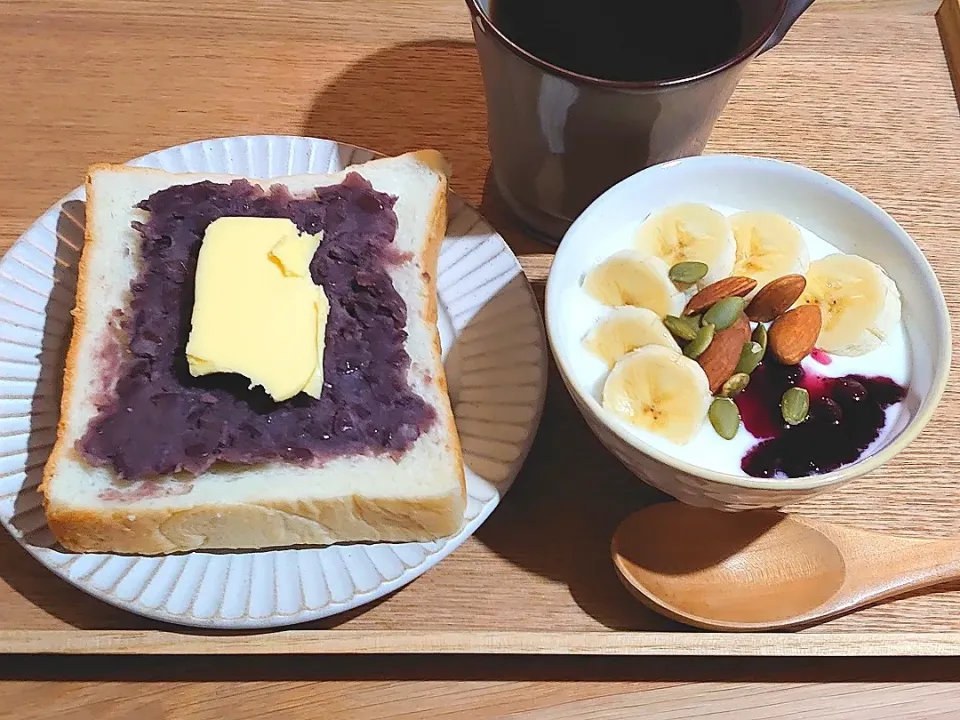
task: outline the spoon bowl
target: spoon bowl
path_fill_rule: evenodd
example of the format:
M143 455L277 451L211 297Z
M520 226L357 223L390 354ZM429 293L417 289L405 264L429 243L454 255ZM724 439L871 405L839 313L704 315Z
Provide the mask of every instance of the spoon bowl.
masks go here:
M626 517L614 534L611 550L617 574L630 592L649 607L680 622L714 630L755 631L796 627L820 621L877 601L960 576L960 544L956 541L922 541L851 529L770 510L728 513L671 502L651 506Z

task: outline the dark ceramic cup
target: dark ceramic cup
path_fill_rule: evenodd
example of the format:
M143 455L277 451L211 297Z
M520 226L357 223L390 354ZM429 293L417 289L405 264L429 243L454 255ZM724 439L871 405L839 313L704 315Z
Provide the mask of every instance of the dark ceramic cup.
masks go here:
M622 179L646 167L677 158L701 154L715 123L751 59L775 46L814 0L739 0L743 31L738 49L723 63L693 76L663 81L611 81L571 72L540 59L507 38L489 19L490 0L466 0L472 16L472 25L484 83L488 115L488 138L495 184L503 200L528 228L545 241L556 244L576 217L599 195Z

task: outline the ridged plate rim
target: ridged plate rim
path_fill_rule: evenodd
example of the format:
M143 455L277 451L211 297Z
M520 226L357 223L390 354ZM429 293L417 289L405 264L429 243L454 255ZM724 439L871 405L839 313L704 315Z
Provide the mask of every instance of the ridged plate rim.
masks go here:
M456 371L448 370L455 411L467 466L468 507L460 533L433 543L384 543L230 553L194 552L160 558L66 553L46 545L52 540L36 502L25 510L15 508L17 495L35 495L36 461L29 465L30 433L10 434L24 438L22 450L9 442L0 447L0 522L29 553L61 578L97 599L139 615L180 625L212 629L261 629L286 626L329 617L363 606L408 584L453 552L486 520L510 487L529 452L543 412L547 378L547 343L539 305L515 255L477 210L450 191L448 231L441 252L437 283L442 327L452 332L443 345L455 339L466 348L478 329L488 329L494 321L501 326L476 336L482 339L515 338L495 351L458 354ZM192 141L129 160L128 165L166 168L175 171L225 172L267 177L338 170L380 155L370 150L330 140L297 136L245 135ZM86 199L82 185L70 192L40 216L5 253L0 268L0 367L28 361L7 359L7 347L30 348L15 338L30 331L17 321L20 313L42 315L45 330L50 316L30 307L36 296L46 298L77 273L58 279L37 266L47 256L55 269L59 251L71 246L57 224L66 203ZM246 610L240 617L222 617L231 576L238 564L248 566ZM250 615L256 569L268 563L273 573L273 609L268 615ZM310 608L303 582L304 558L322 571L327 603ZM279 564L287 565L295 564L301 605L292 611L279 611L280 597L292 589L279 581ZM501 436L465 434L461 428L489 423L489 413L507 412L501 406L522 410L522 422L502 421L496 427ZM212 597L202 588L213 566L218 573L224 563L217 611L206 617L194 610ZM142 600L165 564L172 579L158 607L151 607ZM346 597L334 600L329 566L340 562L353 586ZM25 387L0 373L0 401L23 402ZM383 549L382 563L388 549L402 569L396 577L387 577L371 556L371 550ZM464 383L500 369L516 373L517 381L504 385ZM133 599L123 599L116 592L139 569L146 577ZM379 576L372 587L358 588L354 575L365 562ZM484 402L477 394L485 389L510 399ZM26 532L16 521L39 515L40 523ZM409 565L398 550L423 552L423 557ZM169 610L171 600L188 596L184 611ZM482 365L465 372L465 363L479 357ZM38 291L34 285L46 276L51 288ZM82 241L82 225L75 218L73 232ZM179 585L194 576L192 593ZM493 315L471 325L488 307ZM35 417L35 408L28 413L1 417ZM56 339L66 341L68 323ZM53 253L37 241L53 242ZM495 357L494 365L483 365L484 357ZM38 383L34 380L30 398L36 398ZM523 360L515 368L510 353ZM23 256L39 252L29 263ZM31 542L46 535L47 543Z

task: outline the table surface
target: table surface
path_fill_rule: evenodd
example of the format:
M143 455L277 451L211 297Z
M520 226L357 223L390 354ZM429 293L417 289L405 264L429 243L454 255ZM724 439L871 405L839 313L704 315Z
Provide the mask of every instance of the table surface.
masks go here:
M456 162L454 189L476 204L482 199L488 165L482 100L477 92L431 96L431 81L449 72L442 58L457 55L457 67L470 71L455 80L480 87L463 0L264 0L254 3L179 0L130 2L115 0L2 0L0 6L0 96L5 102L0 128L0 248L5 248L49 205L76 185L76 179L92 161L118 161L196 138L252 133L307 134L332 137L390 153L429 144L445 147ZM346 717L443 716L554 718L637 716L662 719L732 715L745 720L780 717L946 718L955 712L960 659L825 659L369 657L71 658L1 656L0 661L0 717L211 717ZM401 126L370 113L370 95L363 103L365 58L410 43L420 44L422 65L406 63L407 101L434 108ZM818 0L812 13L869 13L881 24L886 17L935 13L937 0ZM518 253L544 252L545 248L506 227L502 230ZM248 72L217 73L223 62L247 66Z

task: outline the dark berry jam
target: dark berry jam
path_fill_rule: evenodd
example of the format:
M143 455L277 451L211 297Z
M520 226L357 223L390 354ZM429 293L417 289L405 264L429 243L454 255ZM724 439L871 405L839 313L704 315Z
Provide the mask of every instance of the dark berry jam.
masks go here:
M92 464L108 467L127 480L148 479L179 471L199 474L218 462L247 465L273 461L311 463L352 454L393 455L404 452L437 420L434 408L410 386L407 375L412 361L406 350L407 305L393 283L391 271L401 257L394 245L397 229L396 198L376 191L365 178L351 172L340 184L320 187L306 196L293 198L282 185L264 189L241 180L228 184L201 182L158 190L136 206L150 214L143 224L134 224L142 239L140 276L131 283L130 311L122 322L130 343L112 395L106 398L79 443L80 452ZM205 230L212 221L223 216L287 217L304 233L324 232L324 239L310 263L311 277L323 288L330 305L325 337L323 393L318 400L303 394L277 404L259 388L251 390L247 379L226 373L196 378L189 374L184 350L190 327L195 269Z
M741 467L750 476L767 478L780 476L800 477L832 471L856 461L879 435L886 423L885 409L903 400L907 390L887 377L870 377L852 374L837 378L824 377L799 366L786 366L765 360L753 373L747 389L736 398L745 428L761 442L743 456ZM797 426L790 426L782 418L780 404L784 391L795 386L806 388L810 397L809 417Z

